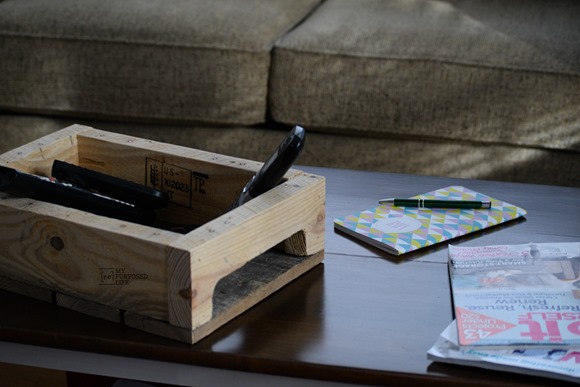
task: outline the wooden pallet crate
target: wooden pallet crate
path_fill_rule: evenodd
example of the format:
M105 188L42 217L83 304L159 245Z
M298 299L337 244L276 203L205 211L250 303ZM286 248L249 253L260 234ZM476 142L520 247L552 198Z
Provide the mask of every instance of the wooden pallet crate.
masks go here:
M231 205L247 181L261 167L261 163L103 131L85 126L73 125L0 156L0 165L39 175L50 176L52 162L56 159L164 190L172 196L170 205L155 212L161 226L146 226L106 217L54 204L0 194L0 288L20 293L150 332L189 343L196 342L321 262L324 254L325 182L323 177L291 169L282 184L237 208L230 210ZM184 235L166 228L167 224L179 225L202 224L198 228Z

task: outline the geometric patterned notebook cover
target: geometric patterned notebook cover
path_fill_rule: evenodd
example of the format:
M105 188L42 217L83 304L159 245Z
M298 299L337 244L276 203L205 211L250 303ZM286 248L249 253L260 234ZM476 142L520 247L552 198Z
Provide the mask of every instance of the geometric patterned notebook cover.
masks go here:
M430 208L396 207L391 204L383 205L351 215L340 217L334 220L335 228L394 255L399 255L493 226L524 216L527 212L521 208L460 186L450 186L431 192L413 197L427 199L491 201L491 208L487 209Z

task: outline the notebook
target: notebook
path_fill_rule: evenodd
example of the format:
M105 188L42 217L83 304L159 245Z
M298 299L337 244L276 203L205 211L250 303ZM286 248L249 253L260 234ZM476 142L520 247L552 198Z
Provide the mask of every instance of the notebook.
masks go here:
M339 230L394 255L400 255L471 233L522 217L528 213L524 209L514 205L471 190L465 187L454 185L413 197L427 199L492 201L490 209L426 208L404 207L396 207L392 205L381 205L374 208L334 219L335 229Z

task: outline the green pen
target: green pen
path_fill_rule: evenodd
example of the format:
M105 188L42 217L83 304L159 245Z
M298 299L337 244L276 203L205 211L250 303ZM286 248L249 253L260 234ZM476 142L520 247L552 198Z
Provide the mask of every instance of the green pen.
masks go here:
M398 207L407 207L430 208L454 208L477 209L487 209L491 208L491 201L474 201L452 200L415 199L401 199L389 198L379 200L379 204L391 204Z

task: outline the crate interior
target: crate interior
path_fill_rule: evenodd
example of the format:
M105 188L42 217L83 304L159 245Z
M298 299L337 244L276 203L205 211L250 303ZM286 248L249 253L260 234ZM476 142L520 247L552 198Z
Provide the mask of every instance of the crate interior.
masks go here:
M69 137L58 139L48 144L42 143L42 139L37 142L38 151L31 153L11 164L11 167L30 173L46 176L51 176L52 161L56 159L155 188L168 193L170 197L170 204L166 207L156 211L157 224L160 228L171 229L176 226L201 225L227 212L260 163L234 158L188 148L94 130L88 130Z

